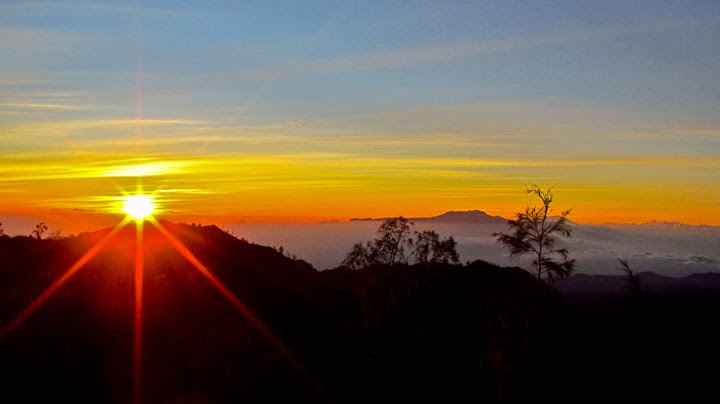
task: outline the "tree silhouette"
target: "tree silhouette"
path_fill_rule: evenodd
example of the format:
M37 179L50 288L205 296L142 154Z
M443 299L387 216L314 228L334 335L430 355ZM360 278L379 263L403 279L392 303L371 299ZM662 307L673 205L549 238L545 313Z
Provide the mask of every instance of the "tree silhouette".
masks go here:
M374 247L373 251L377 261L391 265L399 263L407 263L407 258L405 255L405 244L412 246L412 240L410 236L410 227L413 223L401 216L394 218L388 219L382 224L378 230L379 237L374 242Z
M419 233L416 231L415 252L416 263L459 263L459 257L456 248L456 243L453 237L441 238L435 231L427 230Z
M386 219L377 230L378 238L364 244L360 243L355 244L340 265L352 269L359 269L374 265L386 265L407 264L409 258L414 257L416 263L459 263L459 257L456 250L456 242L452 237L442 238L434 231L414 232L415 238L411 236L411 228L414 224L404 217ZM410 248L415 247L414 251L406 255L406 247Z
M554 218L549 217L553 197L552 186L544 188L535 184L526 187L526 193L537 195L541 202L541 206L527 206L524 213L518 213L516 219L508 220L510 229L509 233L496 232L492 235L509 249L511 257L528 255L532 257L532 271L539 281L545 275L551 283L556 278L563 278L568 276L573 272L575 260L568 260L568 251L564 248L555 249L556 235L570 239L572 230L568 223L567 218L571 210L562 211L560 217Z
M44 222L40 222L34 227L36 228L32 231L32 235L34 235L38 240L41 239L43 234L48 230L48 226Z
M0 236L4 236L5 235L4 230L2 227L2 223L0 221Z
M340 266L345 267L352 269L359 269L367 267L373 263L370 257L370 251L372 251L372 246L369 241L366 246L361 243L355 243L350 251L342 262Z
M51 232L51 234L47 237L52 240L57 240L63 238L63 232L61 228L58 228Z

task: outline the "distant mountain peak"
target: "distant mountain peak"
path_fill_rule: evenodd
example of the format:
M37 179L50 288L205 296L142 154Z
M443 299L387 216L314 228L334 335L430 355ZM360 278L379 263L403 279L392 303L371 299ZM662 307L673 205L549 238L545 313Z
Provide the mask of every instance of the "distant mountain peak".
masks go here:
M433 217L421 217L407 218L411 221L418 222L458 223L471 223L494 224L506 224L506 219L499 216L492 216L480 210L471 210L469 211L449 211ZM350 221L383 221L390 218L354 218Z
M451 223L505 223L506 219L499 216L492 216L480 210L473 210L469 211L449 211L437 216L428 218L417 218L411 220L420 221L431 221Z

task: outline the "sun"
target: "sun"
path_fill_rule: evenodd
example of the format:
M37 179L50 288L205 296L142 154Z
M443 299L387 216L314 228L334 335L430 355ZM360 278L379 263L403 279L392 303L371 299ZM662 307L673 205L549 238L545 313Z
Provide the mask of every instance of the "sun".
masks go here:
M125 197L123 203L122 210L134 219L140 221L152 215L156 208L153 197L149 195L138 194Z

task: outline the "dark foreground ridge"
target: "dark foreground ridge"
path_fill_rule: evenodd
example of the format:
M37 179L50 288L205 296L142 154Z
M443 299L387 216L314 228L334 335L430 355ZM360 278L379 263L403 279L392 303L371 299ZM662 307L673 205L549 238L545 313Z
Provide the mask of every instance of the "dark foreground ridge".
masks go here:
M464 265L376 266L356 271L341 268L319 272L303 261L291 259L273 249L238 239L213 226L163 225L272 330L324 390L310 385L284 353L278 350L148 223L144 235L144 272L142 402L338 402L342 403L459 402L604 402L620 398L626 402L646 402L657 399L690 402L715 395L715 367L720 359L718 314L720 299L717 288L673 289L673 294L655 290L633 299L624 290L586 293L566 282L558 291L542 283L520 268L502 268L480 261ZM126 403L132 401L135 228L130 224L34 314L0 342L0 386L4 398L17 397L17 402L57 401ZM58 240L37 240L26 237L0 237L0 327L5 327L38 295L109 231Z

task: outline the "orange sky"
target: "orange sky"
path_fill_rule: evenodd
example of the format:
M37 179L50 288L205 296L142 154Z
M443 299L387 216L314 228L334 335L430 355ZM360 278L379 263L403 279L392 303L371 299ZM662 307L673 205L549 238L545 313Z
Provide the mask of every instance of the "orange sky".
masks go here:
M44 219L72 232L107 226L118 220L123 194L133 194L140 183L145 192L155 196L162 217L184 222L223 223L234 220L295 221L346 220L353 217L434 216L449 210L483 210L490 214L509 217L535 201L523 192L527 177L542 184L556 184L556 210L572 208L571 219L581 223L670 221L719 225L718 188L699 183L677 183L670 186L659 177L671 177L678 165L719 168L716 161L568 161L522 161L401 158L395 159L353 159L324 156L272 156L249 158L140 159L120 156L105 160L101 156L5 164L5 183L16 187L5 187L3 213L25 214ZM623 178L624 171L632 171L634 175Z
M352 217L431 216L450 210L483 210L490 214L508 217L532 201L523 191L525 183L556 184L556 209L573 208L572 220L584 223L668 221L720 225L720 194L717 176L720 160L708 158L681 158L565 159L547 160L498 158L494 159L447 157L398 156L362 157L340 154L303 152L283 155L169 156L147 154L143 157L115 152L84 152L18 156L0 161L3 203L1 213L25 213L81 211L118 213L123 194L134 193L139 186L155 196L161 212L183 221L193 215L216 216L221 222L230 217L294 220L344 220Z

